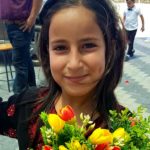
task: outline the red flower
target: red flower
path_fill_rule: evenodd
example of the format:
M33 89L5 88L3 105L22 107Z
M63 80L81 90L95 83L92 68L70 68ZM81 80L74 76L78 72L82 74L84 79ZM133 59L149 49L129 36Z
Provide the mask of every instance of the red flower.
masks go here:
M120 150L122 149L118 146L114 146L113 145L112 150Z
M120 150L122 149L118 146L110 146L109 143L105 143L101 144L97 145L98 146L94 149L97 150Z
M137 121L137 119L132 117L129 118L129 119L131 122L130 126L132 127L136 125Z
M53 150L51 146L46 145L42 147L44 148L41 150Z
M7 114L10 118L11 117L14 115L15 111L15 105L13 103L12 106L11 104L7 110Z
M71 106L68 105L66 106L60 110L60 113L58 114L62 120L66 121L70 121L70 120L74 119L75 115L73 110Z
M131 125L131 127L135 126L136 124L135 120L134 122L133 120L130 125Z
M17 137L16 130L12 128L8 129L8 131L6 133L6 135L12 138L16 138Z
M108 147L109 143L102 143L104 144L100 144L96 146L95 150L104 150Z

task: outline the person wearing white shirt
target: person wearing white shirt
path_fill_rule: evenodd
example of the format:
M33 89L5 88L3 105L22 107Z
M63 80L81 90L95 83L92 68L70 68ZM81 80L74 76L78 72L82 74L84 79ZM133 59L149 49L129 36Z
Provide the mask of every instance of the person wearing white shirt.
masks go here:
M135 0L126 0L127 5L127 9L124 11L124 15L123 20L125 29L126 29L128 44L127 56L132 57L133 57L135 51L133 47L134 43L135 36L138 28L138 16L140 16L142 24L141 30L143 33L144 29L144 18L139 7L138 9L135 5Z

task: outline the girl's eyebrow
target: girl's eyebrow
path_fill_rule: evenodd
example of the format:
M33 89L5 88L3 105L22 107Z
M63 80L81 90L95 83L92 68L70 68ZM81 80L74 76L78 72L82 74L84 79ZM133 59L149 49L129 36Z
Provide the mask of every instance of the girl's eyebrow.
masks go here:
M91 41L98 41L99 39L95 37L87 37L89 38L84 38L79 40L79 42L84 42L93 40ZM53 44L62 43L66 43L67 41L63 39L57 39L59 40L55 39L57 40L52 40L51 43Z
M66 41L67 40L60 39L56 40L58 39L54 40L51 41L52 44L59 43L65 43Z
M78 40L82 42L91 41L91 40L94 41L100 40L98 38L94 37L89 37L84 39Z

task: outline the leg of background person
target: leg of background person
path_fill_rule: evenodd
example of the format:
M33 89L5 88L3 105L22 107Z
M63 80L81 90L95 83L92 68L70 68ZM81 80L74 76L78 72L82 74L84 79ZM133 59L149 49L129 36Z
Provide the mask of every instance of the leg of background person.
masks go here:
M28 69L28 85L31 86L36 86L36 81L34 67L32 60L31 52L29 50L30 58L29 56ZM32 42L35 34L35 30L33 26L31 33L30 31L30 36L28 37L31 37L30 45L28 46L31 46L31 40Z
M28 80L29 86L36 86L35 72L34 69L33 63L31 58L30 56L29 65L28 63L29 68L28 73Z
M128 41L128 46L127 55L130 55L132 49L131 36L131 31L126 30Z
M30 55L30 46L32 38L33 30L31 32L25 31L27 32L21 32L23 31L19 29L19 25L13 24L7 24L6 26L7 28L8 36L12 44L14 49L13 50L12 54L13 60L13 64L15 68L16 74L15 80L14 82L13 89L14 93L19 93L25 88L28 86L29 86L29 84L28 82L30 77L33 79L30 79L34 81L31 81L35 83L35 75L33 66ZM31 77L29 72L30 72L34 73L31 75Z
M131 30L131 51L130 56L132 57L135 51L134 48L134 41L137 30L133 30L132 32Z
M129 45L128 49L127 54L131 56L132 58L134 51L133 49L134 41L137 30L132 30L134 31L127 31L128 41L128 47Z

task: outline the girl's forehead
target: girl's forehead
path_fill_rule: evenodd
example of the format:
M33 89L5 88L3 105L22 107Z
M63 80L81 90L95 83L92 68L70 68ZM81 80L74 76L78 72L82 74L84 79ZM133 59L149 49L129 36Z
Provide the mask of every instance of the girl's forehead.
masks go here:
M75 19L78 23L79 25L79 23L83 23L83 21L86 21L93 22L97 23L96 18L96 16L94 12L89 9L88 9L83 6L76 6L72 7L64 8L58 11L52 16L51 20L50 24L51 22L50 26L55 22L63 23L65 22L67 26L67 22L68 24L72 24L72 21L73 23Z
M103 32L102 32L100 27L95 18L95 14L87 9L83 7L73 7L71 8L67 8L62 10L57 13L52 17L51 22L49 29L50 42L51 41L55 41L59 39L66 39L70 41L80 41L86 38L103 38Z
M52 16L52 18L56 16L57 14L57 16L62 15L62 16L65 15L67 20L67 14L68 16L72 15L73 18L74 16L75 15L80 13L81 15L81 19L83 14L84 16L86 14L87 15L91 15L92 18L92 16L95 17L95 13L91 10L90 9L83 6L84 5L80 5L78 6L71 6L66 8L66 7L59 10Z

